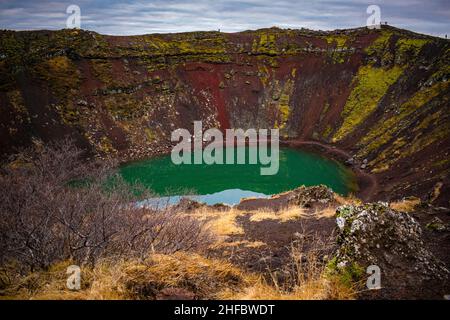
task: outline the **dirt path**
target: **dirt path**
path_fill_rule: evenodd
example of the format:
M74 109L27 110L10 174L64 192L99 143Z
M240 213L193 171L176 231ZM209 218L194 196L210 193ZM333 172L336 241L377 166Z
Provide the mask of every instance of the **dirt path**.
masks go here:
M356 176L357 181L359 189L356 195L360 198L365 201L373 201L378 190L378 183L376 177L372 174L360 169L360 163L355 163L351 167ZM308 147L317 147L320 149L313 148L313 151L317 151L322 154L324 154L342 162L352 157L350 153L344 150L317 141L299 140L289 140L281 142L281 145L297 148Z

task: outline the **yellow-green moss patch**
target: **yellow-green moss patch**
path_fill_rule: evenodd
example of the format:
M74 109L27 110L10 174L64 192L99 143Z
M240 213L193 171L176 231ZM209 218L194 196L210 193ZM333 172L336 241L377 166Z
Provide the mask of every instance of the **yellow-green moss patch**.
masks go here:
M365 52L370 55L383 53L381 52L385 50L389 43L389 41L392 35L391 31L382 30L381 32L380 30L380 35L376 38L370 46L365 49Z
M398 124L411 114L415 112L432 99L442 92L445 92L448 88L448 82L437 83L430 87L426 87L416 93L400 107L396 115L392 115L388 118L384 118L377 123L361 141L361 144L366 146L362 148L360 154L363 156L374 150L376 150L389 141L395 132L399 129Z
M276 44L276 35L273 33L263 33L259 36L259 40L255 39L254 40L252 46L252 51L256 53L259 53L271 55L275 55L279 54Z
M403 71L401 68L396 66L390 69L376 68L369 66L362 66L359 70L354 82L354 87L348 99L341 115L343 119L343 123L334 136L333 141L339 141L351 132L367 118L376 108L378 103L385 94L389 87L396 81Z
M60 98L65 98L68 96L70 89L75 89L79 86L80 80L80 74L77 68L74 64L68 57L64 56L58 56L50 59L37 65L35 70L40 78L48 82L51 89L55 95Z
M346 45L347 40L348 42L348 37L343 35L330 35L325 38L327 42L328 45L331 46L336 45L337 48L344 48Z
M423 39L399 39L396 44L396 49L398 54L404 59L408 57L417 57L420 51L425 44L429 42L429 40Z

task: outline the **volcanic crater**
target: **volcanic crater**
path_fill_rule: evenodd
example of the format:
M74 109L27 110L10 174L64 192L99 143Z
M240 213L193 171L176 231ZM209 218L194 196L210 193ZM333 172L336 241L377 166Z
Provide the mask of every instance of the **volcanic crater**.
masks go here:
M193 121L202 120L204 128L279 128L283 144L293 147L307 148L345 162L354 169L359 178L361 197L366 200L392 200L413 195L449 207L450 131L448 94L449 62L449 41L383 25L380 30L363 28L331 31L298 30L271 28L236 33L202 32L132 36L111 36L80 30L0 32L0 105L2 112L0 123L0 149L3 157L37 139L48 141L69 135L92 156L101 157L113 155L124 161L140 159L169 152L173 145L169 135L175 128L192 128Z

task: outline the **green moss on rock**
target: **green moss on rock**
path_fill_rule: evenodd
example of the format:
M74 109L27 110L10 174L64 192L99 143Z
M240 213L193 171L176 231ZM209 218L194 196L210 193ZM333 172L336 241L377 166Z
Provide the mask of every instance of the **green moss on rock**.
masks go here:
M343 123L334 136L333 141L339 141L358 127L376 108L379 102L389 88L399 77L402 73L403 69L397 66L388 69L382 68L376 68L368 65L360 68L357 75L354 80L353 89L345 105L342 113Z
M397 113L386 118L381 119L378 123L374 125L367 135L364 136L361 140L360 145L364 146L360 152L360 156L364 156L375 150L377 150L382 146L390 141L394 135L395 132L402 128L398 125L425 105L436 96L448 90L449 82L440 83L440 82L429 87L425 87L414 94L411 98L401 105Z

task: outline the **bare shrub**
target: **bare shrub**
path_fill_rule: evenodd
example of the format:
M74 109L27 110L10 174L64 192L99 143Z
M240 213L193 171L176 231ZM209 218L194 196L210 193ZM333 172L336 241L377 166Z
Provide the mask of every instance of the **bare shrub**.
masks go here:
M54 261L71 260L80 264L95 263L99 258L110 257L144 258L152 252L171 253L181 250L202 250L211 242L210 235L201 222L190 217L174 212L169 208L157 211L135 205L136 201L151 196L145 189L128 186L113 169L116 164L114 161L83 161L83 152L67 139L58 143L45 146L39 144L22 152L13 158L8 165L2 166L0 174L0 209L0 264L15 262L32 270L39 268L48 268Z

